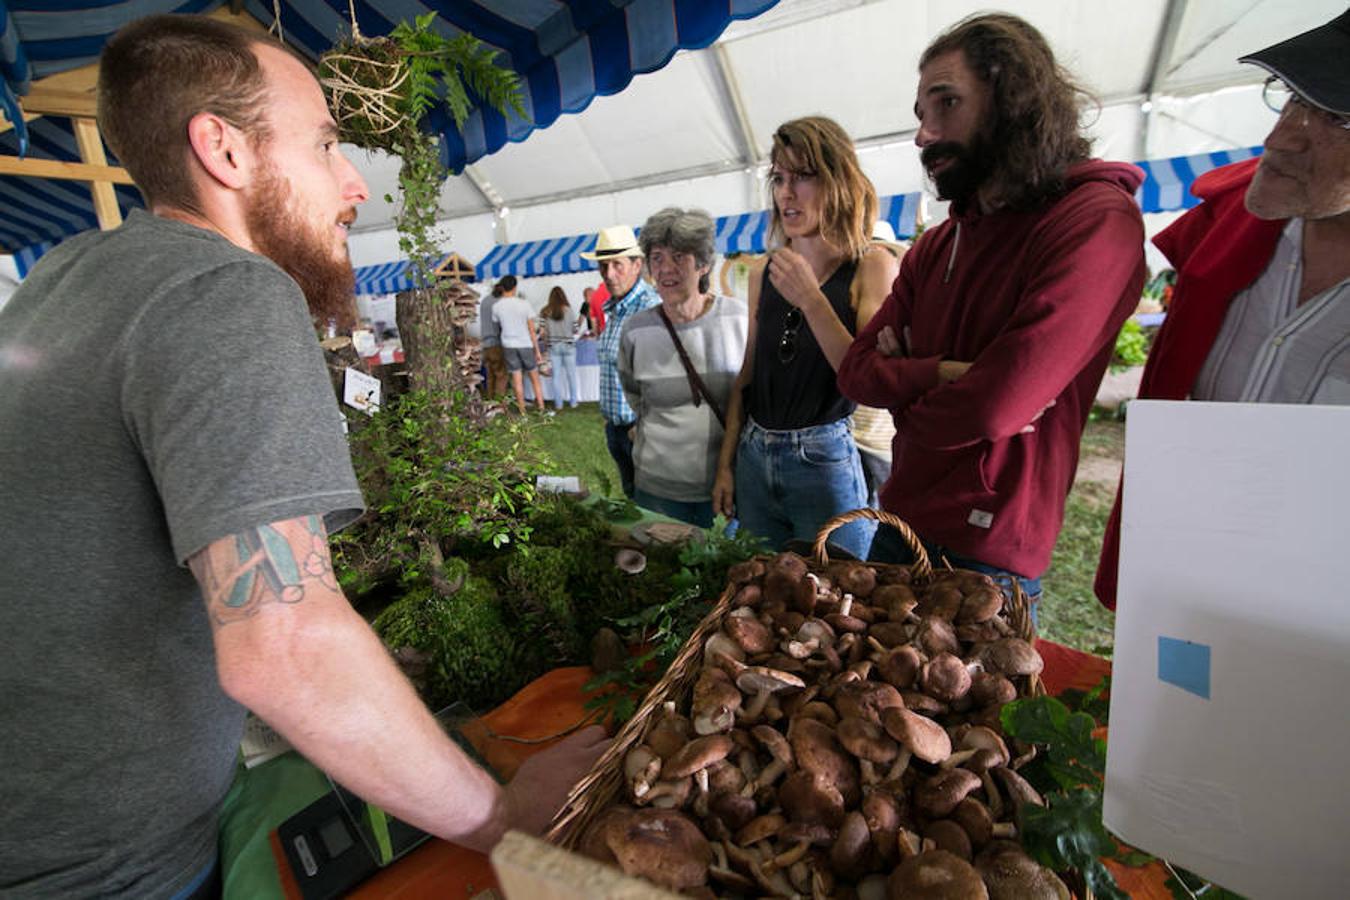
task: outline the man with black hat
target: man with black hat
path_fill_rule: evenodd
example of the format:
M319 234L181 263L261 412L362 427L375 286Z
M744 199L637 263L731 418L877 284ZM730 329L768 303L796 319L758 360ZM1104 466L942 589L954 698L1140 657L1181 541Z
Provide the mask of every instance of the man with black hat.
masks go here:
M611 297L603 308L608 321L597 341L600 375L600 409L605 421L607 447L618 469L624 494L631 499L634 494L633 440L630 433L638 417L626 400L618 374L619 343L624 322L636 313L659 304L661 299L642 277L643 257L632 227L620 225L604 228L598 234L594 251L581 253L582 258L596 261L602 279Z
M1205 201L1154 238L1179 273L1172 303L1144 370L1140 398L1350 405L1350 10L1326 24L1241 59L1269 71L1262 97L1279 116L1259 158L1214 170L1198 179L1192 191ZM1098 598L1109 608L1115 608L1120 508L1118 499L1108 526L1095 586Z

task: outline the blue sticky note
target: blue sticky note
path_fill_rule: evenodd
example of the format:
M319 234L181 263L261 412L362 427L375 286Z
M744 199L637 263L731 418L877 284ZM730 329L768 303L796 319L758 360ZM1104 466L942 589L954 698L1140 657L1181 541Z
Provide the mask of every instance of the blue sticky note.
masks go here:
M1210 680L1211 648L1207 645L1159 635L1158 642L1158 677L1160 681L1171 684L1205 699L1210 699Z

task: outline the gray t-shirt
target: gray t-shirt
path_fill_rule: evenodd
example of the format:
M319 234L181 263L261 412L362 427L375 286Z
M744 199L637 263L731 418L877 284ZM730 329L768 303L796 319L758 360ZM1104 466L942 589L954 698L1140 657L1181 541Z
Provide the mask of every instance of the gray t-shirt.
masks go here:
M233 777L244 710L225 696L217 681L211 631L195 581L183 560L213 541L264 523L324 513L332 530L351 522L362 505L327 374L302 295L294 282L272 263L202 229L135 211L120 229L73 237L43 258L0 313L0 480L6 495L0 510L0 697L0 896L168 897L183 887L216 853L216 813Z
M637 433L633 455L636 487L656 496L687 503L709 500L723 435L722 426L706 401L694 406L691 384L657 307L638 312L624 322L619 345L618 373L628 402L637 415ZM710 309L695 320L673 326L694 367L725 415L733 383L743 362L748 326L748 307L738 298L716 296Z
M531 322L535 317L535 311L524 298L517 296L505 296L497 299L492 311L492 316L500 329L500 343L505 348L530 350L534 347L531 337Z

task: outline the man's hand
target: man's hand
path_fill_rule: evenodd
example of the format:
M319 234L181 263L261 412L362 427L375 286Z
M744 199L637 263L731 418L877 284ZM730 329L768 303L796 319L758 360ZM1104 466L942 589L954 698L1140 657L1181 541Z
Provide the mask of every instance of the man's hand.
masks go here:
M819 289L819 282L814 271L803 256L787 248L774 251L769 260L768 267L769 279L776 290L792 305L806 312L808 307L824 298Z
M542 834L565 801L570 790L590 769L611 743L603 728L593 724L571 735L557 744L527 759L520 767L515 776L505 788L507 826L535 835Z
M888 325L882 328L877 335L877 349L880 354L887 357L902 357L906 355L903 345L892 327Z
M938 363L938 378L940 383L945 384L955 381L965 374L971 367L973 363L948 360L943 360Z
M732 469L728 467L719 467L712 490L712 507L715 515L722 515L730 519L735 515L734 496L734 475Z

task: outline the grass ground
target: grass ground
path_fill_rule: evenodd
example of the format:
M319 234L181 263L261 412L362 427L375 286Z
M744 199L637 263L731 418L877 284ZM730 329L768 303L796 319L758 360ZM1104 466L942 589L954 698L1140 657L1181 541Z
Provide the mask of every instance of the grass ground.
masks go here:
M1040 615L1042 636L1081 650L1111 656L1114 616L1098 604L1091 590L1105 522L1111 508L1123 455L1124 425L1113 421L1090 421L1083 440L1079 477L1068 500L1064 525L1048 571L1043 577L1044 594ZM619 492L619 476L605 445L603 421L595 404L584 404L576 410L565 409L535 431L536 438L556 462L561 473L579 475L591 490L616 496Z

